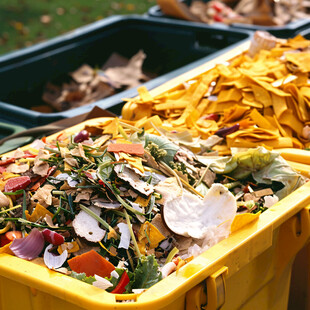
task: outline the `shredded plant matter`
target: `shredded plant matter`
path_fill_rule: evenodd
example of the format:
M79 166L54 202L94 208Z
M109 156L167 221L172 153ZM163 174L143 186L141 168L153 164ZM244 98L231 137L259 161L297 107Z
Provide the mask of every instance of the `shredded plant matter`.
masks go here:
M130 293L146 289L180 268L199 254L228 236L233 231L254 220L263 212L303 184L306 180L288 165L280 155L260 147L243 151L239 150L231 156L212 156L194 153L181 142L188 138L188 132L185 137L156 125L157 118L141 127L141 122L131 123L112 118L106 118L94 125L89 125L72 135L64 132L53 139L46 139L2 157L0 163L0 253L8 253L27 260L39 259L48 268L65 274L115 294ZM28 169L15 169L27 162Z
M230 153L231 147L255 147L259 145L269 148L309 148L310 144L308 132L310 121L310 85L309 81L310 63L310 41L298 36L292 39L282 40L263 32L256 32L248 52L244 52L235 58L224 64L216 64L212 69L165 92L154 97L144 88L139 89L140 96L129 100L123 108L122 115L124 119L137 122L138 126L148 126L152 123L158 127L161 134L171 136L172 130L181 144L195 149L204 148L206 152L213 151L226 155ZM215 135L222 140L215 141Z

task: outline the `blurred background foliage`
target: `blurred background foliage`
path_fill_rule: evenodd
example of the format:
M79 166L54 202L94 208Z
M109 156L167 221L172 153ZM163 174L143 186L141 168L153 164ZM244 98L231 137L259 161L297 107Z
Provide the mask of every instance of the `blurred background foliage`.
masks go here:
M142 14L147 12L150 7L156 4L156 0L123 0L119 1L107 0L15 0L0 0L0 54L2 54L25 47L29 46L67 32L79 27L112 15L129 14Z

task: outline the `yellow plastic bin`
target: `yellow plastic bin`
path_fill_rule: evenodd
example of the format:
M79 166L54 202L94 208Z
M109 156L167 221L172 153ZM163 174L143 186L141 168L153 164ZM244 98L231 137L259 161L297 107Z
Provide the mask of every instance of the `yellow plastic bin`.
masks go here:
M0 310L22 309L27 310L55 309L60 310L103 309L200 309L203 304L205 309L216 309L222 306L222 309L286 309L288 303L290 278L293 260L300 249L304 247L310 237L310 182L304 185L262 214L257 221L233 233L226 239L211 248L184 266L177 272L171 275L141 294L119 295L111 294L88 284L50 270L43 266L5 254L0 254ZM84 122L65 131L73 133L84 128L85 123L91 124L101 120L97 119Z

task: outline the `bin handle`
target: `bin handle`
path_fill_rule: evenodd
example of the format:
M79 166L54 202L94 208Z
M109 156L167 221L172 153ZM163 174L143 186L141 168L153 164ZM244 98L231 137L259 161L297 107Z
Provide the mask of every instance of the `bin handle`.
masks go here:
M298 213L293 216L280 226L278 246L278 255L279 259L277 265L277 275L280 276L284 269L288 264L304 246L308 242L310 238L310 206L307 206Z
M212 274L204 281L199 284L190 290L186 295L186 310L198 310L202 309L209 310L214 310L219 309L223 306L225 302L226 288L226 284L225 279L228 273L228 267L224 266Z

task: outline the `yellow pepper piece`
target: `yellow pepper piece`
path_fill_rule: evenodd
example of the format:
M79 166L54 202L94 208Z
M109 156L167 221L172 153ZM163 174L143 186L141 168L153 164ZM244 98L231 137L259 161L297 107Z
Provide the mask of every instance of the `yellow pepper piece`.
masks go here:
M28 210L25 210L26 219L29 221L34 222L39 221L37 220L42 219L47 215L53 217L53 214L48 210L44 207L38 203L37 204L31 215L29 214Z

